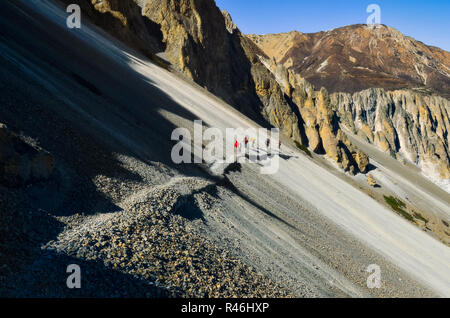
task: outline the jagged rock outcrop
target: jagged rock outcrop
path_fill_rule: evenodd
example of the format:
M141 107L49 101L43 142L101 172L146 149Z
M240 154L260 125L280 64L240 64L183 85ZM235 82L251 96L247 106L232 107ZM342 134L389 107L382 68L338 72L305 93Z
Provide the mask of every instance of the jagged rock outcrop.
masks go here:
M304 79L290 70L289 71L275 61L259 56L267 68L271 70L286 95L291 100L291 104L298 109L298 117L302 120L303 143L308 145L315 153L324 153L338 164L339 167L353 174L360 172L366 173L369 165L369 159L367 155L357 149L348 139L345 134L340 128L339 123L339 119L331 104L330 96L324 87L319 91L315 91L313 86Z
M31 146L14 133L9 130L4 124L0 124L0 184L10 187L18 187L36 181L44 180L50 177L54 169L54 158L47 152L35 146Z
M366 89L375 87L390 90L409 88L419 88L432 91L441 96L450 98L450 53L435 47L428 46L419 41L405 35L391 27L380 25L376 27L361 24L342 27L330 31L307 34L295 31L287 33L249 36L269 57L300 75L317 87L325 87L330 92L344 92L353 93Z
M421 94L411 90L386 91L382 89L369 89L355 94L339 93L331 94L331 104L337 109L342 124L349 128L352 132L395 158L409 161L417 165L430 175L435 175L443 179L450 179L450 171L449 132L450 128L450 101L438 96Z
M369 186L374 187L376 187L378 185L377 182L374 177L370 174L367 177L367 181Z

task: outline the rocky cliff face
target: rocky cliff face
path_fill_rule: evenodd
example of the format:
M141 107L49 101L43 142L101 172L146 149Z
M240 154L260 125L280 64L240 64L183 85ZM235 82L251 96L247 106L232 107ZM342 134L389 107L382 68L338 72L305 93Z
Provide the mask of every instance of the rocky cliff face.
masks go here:
M220 12L213 1L195 0L184 0L180 1L166 0L159 1L147 1L143 8L144 14L150 19L161 26L167 48L165 52L168 59L178 68L194 81L231 104L248 116L259 121L264 120L281 129L284 134L294 139L299 140L298 120L285 99L279 86L271 74L262 64L257 57L257 53L263 54L252 42L242 35L227 12Z
M389 90L408 88L417 88L431 90L445 97L450 98L450 53L435 47L428 46L407 36L392 28L383 25L376 27L364 25L352 25L325 32L306 34L298 32L293 32L281 34L253 35L248 35L267 55L303 77L317 87L325 87L330 92L345 92L352 93L370 88L383 88Z
M154 58L156 53L163 52L173 66L183 72L186 76L234 106L240 111L261 123L267 122L280 128L285 135L299 140L298 121L269 71L265 69L253 51L259 50L253 43L243 36L234 24L228 14L223 15L212 0L156 0L152 1L138 0L61 0L65 3L77 3L90 20L124 42Z
M315 152L321 154L325 154L336 162L340 168L353 174L360 172L367 172L369 164L369 158L364 153L360 151L349 141L344 132L340 128L338 115L332 106L330 97L325 87L319 91L315 91L313 86L300 76L278 64L273 60L269 60L263 57L260 57L266 67L272 71L279 84L283 89L287 97L291 102L292 107L296 109L301 122L302 142L307 145Z
M427 173L445 179L450 179L450 154L449 150L450 110L450 100L434 95L425 95L409 90L386 91L382 89L369 89L355 94L339 93L331 95L331 103L337 110L342 124L349 128L352 132L395 158L408 161L418 165Z

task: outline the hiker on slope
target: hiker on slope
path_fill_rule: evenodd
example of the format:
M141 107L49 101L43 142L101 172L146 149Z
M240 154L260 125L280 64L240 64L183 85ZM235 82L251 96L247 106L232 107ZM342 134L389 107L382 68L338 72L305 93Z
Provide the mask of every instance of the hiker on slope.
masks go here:
M239 150L237 149L240 148L240 144L237 140L236 138L235 141L234 145L235 151Z

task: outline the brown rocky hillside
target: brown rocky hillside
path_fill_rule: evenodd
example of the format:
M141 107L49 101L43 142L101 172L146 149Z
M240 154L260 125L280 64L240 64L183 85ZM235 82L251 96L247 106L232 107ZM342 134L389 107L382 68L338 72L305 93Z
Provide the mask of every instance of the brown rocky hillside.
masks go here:
M324 87L331 92L345 92L352 93L370 88L383 88L389 90L407 88L419 88L433 91L446 98L450 98L450 53L435 47L428 46L421 42L415 40L390 27L382 25L375 27L364 25L352 25L325 32L306 34L298 32L293 32L281 34L255 35L248 35L267 55L303 77L317 87Z

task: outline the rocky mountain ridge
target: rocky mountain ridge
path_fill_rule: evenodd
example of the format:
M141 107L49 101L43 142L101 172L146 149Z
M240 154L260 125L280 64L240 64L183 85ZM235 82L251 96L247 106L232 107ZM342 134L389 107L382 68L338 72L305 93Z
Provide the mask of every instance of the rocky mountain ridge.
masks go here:
M269 57L300 75L317 87L324 87L331 92L342 92L353 93L370 88L383 88L389 90L409 88L417 88L434 92L446 98L450 98L450 53L441 49L427 45L403 34L394 28L383 25L373 26L358 24L343 27L328 31L308 34L294 31L289 33L260 35L248 35Z

